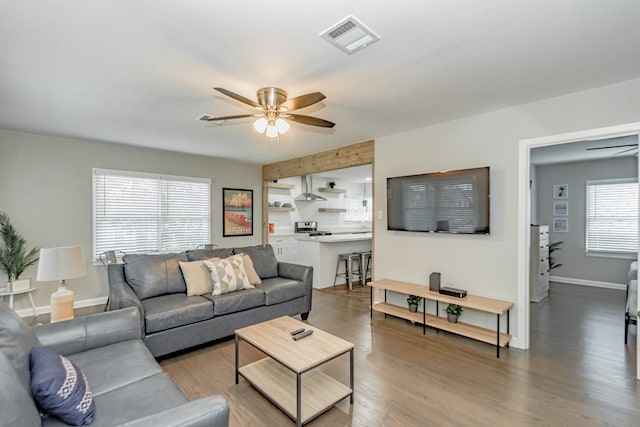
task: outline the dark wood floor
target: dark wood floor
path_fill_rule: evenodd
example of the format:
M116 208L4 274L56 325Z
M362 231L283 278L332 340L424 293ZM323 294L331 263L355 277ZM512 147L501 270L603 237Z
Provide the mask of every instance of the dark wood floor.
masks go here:
M492 346L447 333L430 330L423 336L420 328L403 320L376 314L370 324L368 302L358 298L347 298L335 293L315 292L309 323L355 343L355 402L352 407L346 399L310 424L314 426L619 426L640 426L640 391L635 377L636 331L633 325L629 345L625 346L623 338L624 292L552 283L551 296L541 303L532 304L532 349L527 351L511 348L503 351L497 360ZM231 426L284 426L295 425L242 379L239 385L234 384L234 340L225 340L211 345L161 360L161 365L176 381L188 397L193 399L215 393L224 394L231 406ZM348 378L348 361L347 357L331 362L325 370L346 382ZM245 344L242 348L242 364L258 359L262 355Z

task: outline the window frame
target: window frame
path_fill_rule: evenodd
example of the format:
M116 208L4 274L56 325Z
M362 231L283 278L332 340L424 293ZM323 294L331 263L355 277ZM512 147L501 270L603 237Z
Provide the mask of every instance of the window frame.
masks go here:
M210 243L212 234L212 199L211 188L212 180L208 178L162 174L133 171L98 168L92 168L92 257L94 265L100 262L100 253L98 253L98 245L97 234L98 228L97 213L97 179L98 175L109 176L116 176L135 179L157 180L160 186L160 181L164 181L170 183L190 183L205 184L208 188L206 192L206 224L208 231L205 243ZM168 253L159 246L162 242L161 236L163 232L159 226L155 250L144 251L144 253ZM157 210L159 224L163 224L161 223L163 204L159 202ZM166 196L160 195L159 201ZM116 252L122 252L120 247ZM171 217L168 214L164 217Z

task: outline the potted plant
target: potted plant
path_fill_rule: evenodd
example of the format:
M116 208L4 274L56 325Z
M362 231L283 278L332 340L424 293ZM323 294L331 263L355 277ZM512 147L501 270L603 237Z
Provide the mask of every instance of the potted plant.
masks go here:
M336 182L332 180L333 181L329 181L328 183L328 186L332 189L334 189L335 188Z
M417 312L418 306L422 299L421 297L414 295L409 295L407 298L407 304L408 302L410 312Z
M463 312L463 308L460 305L456 304L449 304L446 309L447 317L449 322L452 323L457 323L458 318L461 314Z
M19 289L21 290L30 288L30 279L19 281L21 274L38 260L38 248L27 249L26 245L26 241L17 231L10 222L8 215L4 212L0 212L0 235L1 239L0 246L0 270L4 272L8 278L8 291L12 292Z
M554 252L562 249L561 246L564 242L563 241L559 241L549 245L549 271L559 267L563 265L564 264L557 263L556 259L552 255Z

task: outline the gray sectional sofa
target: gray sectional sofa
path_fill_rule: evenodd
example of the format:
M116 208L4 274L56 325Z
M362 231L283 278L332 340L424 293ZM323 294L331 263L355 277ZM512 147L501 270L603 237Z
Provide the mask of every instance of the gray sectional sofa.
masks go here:
M136 254L124 255L123 264L113 264L108 266L109 296L109 310L115 310L133 306L139 309L143 340L155 357L160 356L231 335L236 329L285 315L301 315L305 320L311 310L313 267L277 261L271 245L258 245L250 247L191 250L179 253L156 255ZM210 259L214 257L224 258L239 253L249 256L262 283L254 288L218 295L187 296L187 288L179 263L184 262Z
M30 351L35 346L48 348L62 355L78 367L86 379L92 392L95 409L92 426L125 426L129 427L156 426L227 427L229 422L229 406L222 396L211 396L192 401L188 400L169 376L164 373L141 339L139 317L135 308L95 314L57 323L47 324L30 328L6 304L0 303L0 426L30 427L35 426L63 426L68 425L49 414L41 416L31 389L33 371L30 365Z

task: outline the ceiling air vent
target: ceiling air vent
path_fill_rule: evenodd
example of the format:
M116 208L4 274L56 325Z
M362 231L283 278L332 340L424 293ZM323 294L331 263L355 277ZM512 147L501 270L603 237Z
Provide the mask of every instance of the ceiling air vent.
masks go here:
M357 51L362 49L380 40L380 37L372 30L355 17L350 15L319 34L319 36L337 47L341 50L350 55Z

